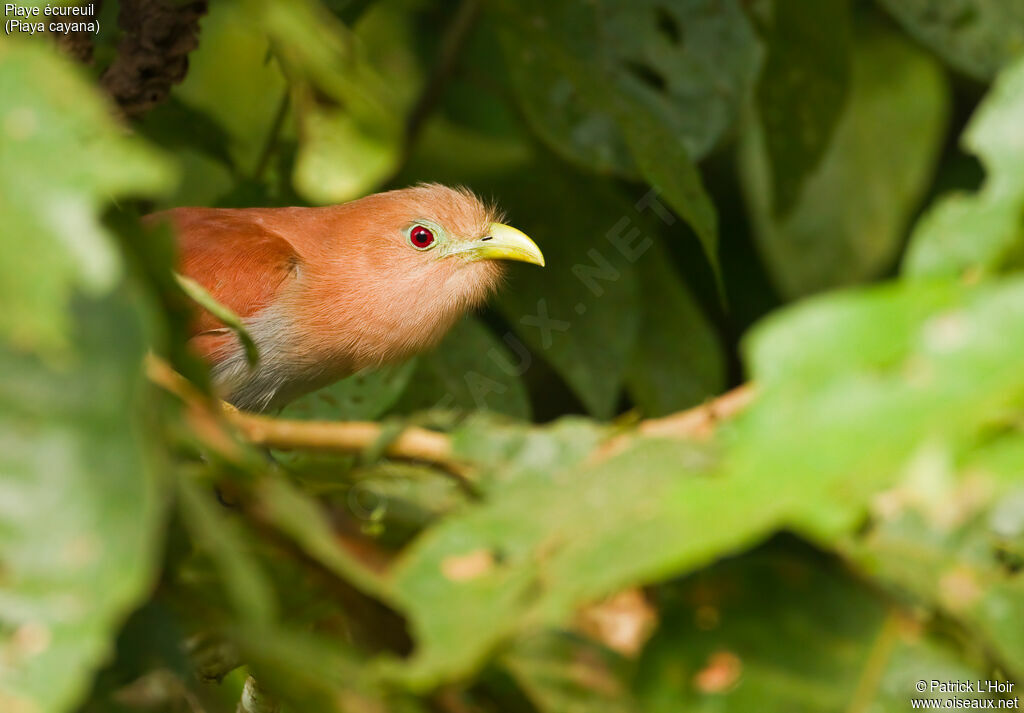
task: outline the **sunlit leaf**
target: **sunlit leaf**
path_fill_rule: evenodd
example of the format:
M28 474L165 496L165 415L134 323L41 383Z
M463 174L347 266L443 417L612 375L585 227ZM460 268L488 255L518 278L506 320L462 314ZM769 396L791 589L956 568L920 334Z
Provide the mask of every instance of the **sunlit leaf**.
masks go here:
M67 345L76 353L72 361L53 368L8 344L0 343L0 553L3 575L0 585L0 647L5 663L0 669L0 710L54 713L71 710L88 689L92 675L112 653L112 637L127 615L152 584L159 541L160 512L156 428L140 407L144 384L141 368L145 345L140 311L119 294L98 301L77 299L65 318L76 325Z
M71 327L66 309L69 298L76 289L95 296L110 292L122 277L123 263L110 235L101 226L96 215L109 197L150 194L170 187L173 172L163 157L117 127L98 94L91 90L78 70L43 45L8 39L0 47L0 211L4 217L0 246L5 258L0 263L0 335L26 348L54 354L67 349Z
M1021 128L1024 124L1024 58L1009 66L1000 76L971 121L962 138L964 148L979 156L985 165L988 175L980 191L972 195L955 194L938 201L925 215L916 226L904 264L904 271L911 276L955 276L969 271L987 273L1024 264L1024 147Z

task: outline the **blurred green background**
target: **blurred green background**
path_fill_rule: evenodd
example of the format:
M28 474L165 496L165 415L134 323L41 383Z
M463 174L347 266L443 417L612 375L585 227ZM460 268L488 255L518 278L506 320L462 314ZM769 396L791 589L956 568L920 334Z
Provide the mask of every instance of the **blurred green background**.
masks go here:
M0 654L0 711L351 712L906 711L920 680L1024 681L1024 280L1024 4L1007 0L460 0L108 0L93 4L100 31L30 37L16 27L0 37ZM141 230L140 216L172 205L274 206L331 204L425 180L464 185L498 204L546 253L546 269L515 268L488 308L461 321L433 353L338 382L285 408L284 418L381 421L384 438L361 455L266 452L219 428L146 380L142 357L155 352L204 390L206 370L185 348L189 302L174 280L171 237ZM757 385L754 404L704 433L652 432L645 420L693 408L747 381ZM412 424L444 432L472 477L470 486L435 466L385 457L387 441ZM1013 702L1005 688L966 696Z

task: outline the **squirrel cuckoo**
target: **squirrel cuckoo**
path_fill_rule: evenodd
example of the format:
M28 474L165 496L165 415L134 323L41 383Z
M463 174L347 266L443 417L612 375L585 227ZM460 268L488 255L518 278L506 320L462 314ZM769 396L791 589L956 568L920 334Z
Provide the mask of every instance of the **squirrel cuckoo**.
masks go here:
M224 209L183 207L150 216L152 220L170 219L178 238L181 272L201 284L211 295L241 317L258 349L260 360L251 367L235 334L205 310L195 316L190 343L211 365L214 384L225 399L242 409L260 411L276 408L301 395L366 367L400 360L435 344L465 311L477 305L497 286L502 272L501 259L544 265L544 257L535 243L522 232L501 223L496 211L465 189L455 189L436 184L425 185L373 195L341 205L322 207Z

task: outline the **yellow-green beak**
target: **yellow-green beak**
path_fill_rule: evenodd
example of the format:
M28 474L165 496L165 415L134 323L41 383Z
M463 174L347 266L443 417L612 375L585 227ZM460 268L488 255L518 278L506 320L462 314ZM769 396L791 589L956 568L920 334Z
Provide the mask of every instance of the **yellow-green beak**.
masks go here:
M501 223L492 223L486 235L480 238L458 246L448 254L472 260L497 259L519 261L544 266L545 262L543 254L537 245L526 235L517 229Z

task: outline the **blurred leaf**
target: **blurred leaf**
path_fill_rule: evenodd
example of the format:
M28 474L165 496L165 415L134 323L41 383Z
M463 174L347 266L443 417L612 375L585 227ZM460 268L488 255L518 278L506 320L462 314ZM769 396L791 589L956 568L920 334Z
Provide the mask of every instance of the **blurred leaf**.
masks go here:
M175 272L175 280L183 292L198 305L209 312L233 332L241 343L244 349L247 361L250 366L255 365L259 359L259 354L256 345L240 317L229 308L219 302L201 285L193 279Z
M498 480L487 492L485 501L432 527L402 554L394 570L395 599L408 616L417 642L416 654L400 674L412 685L427 686L472 670L486 653L515 631L562 622L578 605L625 587L684 573L746 546L783 526L828 546L861 524L871 498L894 482L915 451L927 442L956 443L971 437L1024 398L1024 377L1013 358L1024 346L1024 280L971 290L949 285L899 286L817 300L775 318L756 332L748 349L760 396L744 415L722 433L723 461L718 467L707 452L682 442L644 441L605 461L574 466L558 449L533 442L530 469ZM526 456L492 441L490 447L512 462Z
M725 355L717 335L677 273L672 268L670 259L659 245L639 261L639 272L643 310L636 347L626 374L626 381L631 397L647 416L659 416L695 405L722 391L725 385Z
M507 474L490 489L486 502L468 508L431 528L402 554L393 571L396 602L408 616L417 644L416 653L399 674L411 686L429 686L472 670L491 649L520 628L560 624L579 605L636 582L701 564L708 558L744 544L762 533L767 519L749 516L753 493L739 494L728 509L711 506L720 497L731 497L702 472L708 464L706 455L684 443L646 442L621 455L593 466L574 467L566 449L555 447L556 430L545 439L541 433L523 443L530 448L505 457L530 463L519 475Z
M53 356L67 351L71 327L65 307L75 289L96 297L112 290L122 276L123 263L110 237L95 218L103 203L113 196L150 194L170 187L172 172L162 157L118 128L102 100L84 81L79 71L44 45L7 39L0 47L0 125L4 134L0 146L0 212L4 217L0 246L5 258L0 263L0 336L21 347Z
M600 169L617 168L629 175L631 167L624 164L618 131L643 178L665 195L666 201L693 227L717 276L717 221L714 208L690 155L705 152L734 119L758 60L756 40L743 13L732 0L644 4L640 12L632 5L532 2L525 10L522 3L507 7L501 16L504 30L503 44L515 87L528 117L555 150ZM645 30L639 38L621 30L622 26Z
M307 713L424 713L424 709L407 695L387 690L377 684L371 672L361 665L356 652L345 642L325 636L286 630L247 630L237 632L236 637L261 686L288 705L287 709Z
M210 492L206 492L186 477L177 477L180 507L194 542L199 552L209 557L219 572L221 584L229 598L237 616L254 625L266 625L277 617L277 603L269 583L247 543L252 533L240 522L235 514L223 509Z
M935 51L956 68L979 80L989 80L1013 58L1024 53L1024 4L1002 0L879 0L881 4L917 39Z
M189 54L189 70L182 84L173 90L172 97L206 116L228 135L226 149L243 174L253 170L264 147L282 96L287 92L287 83L278 63L268 55L269 45L267 36L243 2L213 2L203 19L199 47ZM177 127L178 135L200 150L207 140L203 131L190 122ZM186 180L180 188L187 189L190 183L208 180L199 167L186 166ZM217 196L215 192L201 204L207 203Z
M237 171L230 149L231 136L218 120L206 112L191 106L176 96L171 96L168 100L147 113L139 126L140 132L153 142L165 148L191 148L218 162L231 172Z
M593 170L631 175L636 172L620 130L620 117L606 90L595 92L594 82L610 81L610 93L630 104L635 88L659 107L659 117L671 127L670 133L681 138L687 154L703 158L731 127L755 75L759 57L757 39L740 5L732 0L713 2L706 0L681 0L629 2L602 0L591 8L575 2L548 3L524 10L517 5L518 27L504 39L512 80L529 121L553 149ZM609 78L594 71L597 66L610 68Z
M907 711L918 680L975 681L986 676L956 658L953 652L920 630L920 625L907 615L892 610L853 579L838 572L832 564L767 549L729 561L667 588L662 596L666 618L639 660L637 691L646 713L725 711L759 711L770 712L866 710L885 712ZM925 694L942 702L954 694Z
M262 516L298 544L309 556L324 565L327 569L371 595L376 595L383 591L383 583L379 575L343 548L335 537L328 519L318 503L281 478L264 478L257 487L258 505Z
M71 710L87 690L93 673L113 652L113 638L124 619L151 587L158 550L160 514L154 425L142 407L143 313L120 293L100 299L75 299L65 319L76 326L68 339L75 356L57 366L45 366L39 359L0 341L0 549L3 575L0 584L0 710L56 713Z
M816 169L825 153L846 101L850 79L850 20L847 0L820 0L811 4L799 0L775 0L765 64L757 86L756 102L771 179L772 212L777 220L784 219L795 207L806 182Z
M561 632L548 632L519 639L501 658L501 662L541 713L627 713L639 711L626 685L628 669L627 662L620 656L587 639Z
M459 409L492 411L523 419L530 419L530 406L527 394L520 378L524 365L521 355L514 355L477 319L468 316L456 324L436 349L420 357L409 386L400 399L396 410L408 412L433 408L449 410Z
M397 163L399 152L397 134L385 131L388 122L381 123L381 130L371 130L367 127L373 120L355 116L348 107L341 109L318 106L309 95L297 97L301 139L294 177L296 189L313 203L326 204L343 202L357 198L370 191L386 179Z
M978 437L982 430L1024 397L1024 377L1015 366L1017 324L1024 325L1024 282L1008 281L982 289L967 290L951 284L899 285L819 299L768 320L749 339L746 350L752 378L758 385L760 397L736 424L725 469L754 482L771 475L774 490L773 505L786 509L791 528L813 539L829 542L861 521L870 498L896 480L913 455L926 443L949 448Z
M866 574L910 593L967 625L993 651L1016 679L1024 672L1024 488L1019 469L1024 460L1024 438L1017 430L987 443L960 460L940 446L924 446L892 488L875 497L871 527L842 541L842 549Z
M960 275L967 271L991 272L1024 264L1024 146L1022 130L1024 123L1024 57L1010 66L1001 74L970 122L961 139L965 149L979 156L989 174L980 191L972 195L956 194L941 199L924 215L915 228L904 264L904 272L911 276L947 276Z
M294 181L298 191L313 203L337 203L359 197L380 184L395 168L401 149L401 123L389 85L368 62L357 38L320 4L311 0L294 0L286 4L269 0L240 0L259 28L267 34L274 52L289 80L299 127L300 144L295 166Z
M927 188L943 139L948 111L948 91L942 71L932 59L896 35L875 31L860 40L854 53L850 96L829 148L808 180L792 212L780 219L772 216L770 171L763 138L755 132L746 137L741 156L742 178L760 247L779 287L789 298L871 278L890 266L903 240L905 227Z
M416 370L417 360L413 359L402 363L359 372L328 386L300 398L286 406L279 415L288 419L348 421L353 420L373 420L388 411L402 395Z

